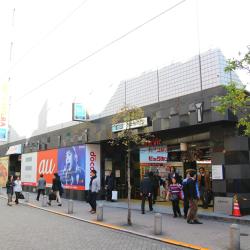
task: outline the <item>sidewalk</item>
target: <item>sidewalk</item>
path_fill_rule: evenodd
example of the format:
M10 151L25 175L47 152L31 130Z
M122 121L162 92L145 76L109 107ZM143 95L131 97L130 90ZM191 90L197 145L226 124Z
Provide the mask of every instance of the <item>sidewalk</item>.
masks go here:
M78 201L74 201L74 211L73 215L67 215L68 204L68 200L62 199L62 207L57 206L56 202L53 202L51 207L41 207L42 199L38 202L35 200L36 194L30 193L29 196L29 203L22 201L23 204L31 206L61 215L106 227L131 233L154 239L159 239L164 242L186 247L186 249L206 249L206 248L219 250L222 249L227 249L229 244L229 228L231 224L227 222L219 222L215 220L202 220L204 224L200 225L190 225L182 218L173 218L171 208L160 205L156 205L153 211L162 213L162 235L158 236L154 236L154 212L147 212L147 210L145 215L140 214L140 203L132 203L132 226L127 226L127 216L126 203L122 201L118 202L114 202L98 201L98 204L104 204L103 222L97 222L96 218L96 214L93 215L88 212L90 208L86 202ZM246 235L245 237L241 237L241 249L248 250L250 249L250 235L250 229L249 225L240 225L241 233ZM1 197L6 197L5 195Z

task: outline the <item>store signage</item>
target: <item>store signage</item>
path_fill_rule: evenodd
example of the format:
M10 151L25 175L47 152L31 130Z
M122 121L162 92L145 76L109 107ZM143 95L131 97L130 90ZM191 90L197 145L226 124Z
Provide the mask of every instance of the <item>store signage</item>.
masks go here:
M27 153L29 154L24 154L22 155L21 164L21 181L24 186L36 186L37 180L37 153Z
M87 144L86 147L86 164L85 183L85 189L87 190L89 189L90 177L90 173L92 170L96 170L97 174L97 179L100 186L100 174L101 176L100 169L100 146L98 143L97 145L91 144Z
M140 163L166 163L168 159L168 156L167 147L158 147L154 148L141 148L140 151Z
M20 144L16 145L10 146L6 153L6 155L17 154L21 154L22 152L22 144Z
M5 187L6 185L6 184L8 177L9 160L9 157L1 157L0 160L0 187Z
M72 106L72 120L75 121L86 121L87 118L86 109L83 104L79 103L73 103Z
M197 122L199 123L203 122L203 102L199 103L196 103L195 105L197 112Z
M2 141L6 142L8 139L8 120L7 118L9 101L8 100L9 96L8 95L8 83L6 82L1 85L0 86L0 141Z
M233 198L231 197L214 197L214 212L216 213L220 213L228 215L232 215L233 202Z
M130 122L126 122L114 124L112 126L112 132L117 132L122 131L128 129L134 129L136 128L148 126L148 118L146 117L143 118L135 120L133 120Z
M222 180L224 179L224 175L223 171L224 173L223 169L223 165L212 165L212 179L215 180Z

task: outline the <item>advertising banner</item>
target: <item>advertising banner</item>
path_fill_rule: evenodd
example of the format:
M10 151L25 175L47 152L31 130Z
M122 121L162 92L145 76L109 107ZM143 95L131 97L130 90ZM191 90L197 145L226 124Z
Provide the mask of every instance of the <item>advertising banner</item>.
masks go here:
M58 154L58 173L61 178L61 181L65 189L84 190L85 190L85 178L86 150L84 145L80 145L82 146L75 146L64 148L59 149Z
M58 150L56 149L52 150L50 150L38 152L37 161L37 179L39 178L40 174L43 174L46 181L47 186L50 187L52 186L52 182L53 178L55 172L56 174L58 170Z
M90 171L94 169L95 170L97 171L97 179L99 182L99 186L100 184L100 145L92 144L87 144L86 147L86 162L85 181L85 189L87 190L89 189L90 177Z
M3 157L1 158L0 159L0 187L5 187L6 185L6 184L8 177L8 169L9 157Z
M153 164L151 163L167 163L168 158L168 154L167 147L155 147L151 148L141 148L140 151L140 161L141 165L143 163Z
M24 186L36 186L37 180L37 154L36 152L34 153L23 154L21 160L21 181Z

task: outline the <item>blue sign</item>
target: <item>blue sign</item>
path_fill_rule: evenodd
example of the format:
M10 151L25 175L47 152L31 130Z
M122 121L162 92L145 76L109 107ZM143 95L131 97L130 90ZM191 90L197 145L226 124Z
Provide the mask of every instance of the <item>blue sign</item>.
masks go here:
M79 103L73 103L73 118L72 116L73 121L85 121L87 117L86 118L87 114L86 116L86 110L83 104Z
M8 129L6 128L0 128L0 141L7 141L8 133Z

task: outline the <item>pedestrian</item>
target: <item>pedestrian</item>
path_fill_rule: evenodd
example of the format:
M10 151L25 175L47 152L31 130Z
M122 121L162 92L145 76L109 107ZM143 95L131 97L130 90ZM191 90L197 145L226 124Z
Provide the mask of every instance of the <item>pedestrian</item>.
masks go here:
M154 205L157 199L158 194L160 187L160 177L156 171L155 175L154 173L152 178L153 186L153 190L152 197L153 203Z
M89 190L88 203L90 204L91 208L91 210L89 212L92 214L96 213L96 202L97 194L100 188L99 183L97 179L97 174L96 170L92 170L90 173L91 177L89 186Z
M171 200L172 204L173 214L174 212L174 218L178 217L177 216L177 214L180 218L182 216L181 213L179 205L179 201L181 197L182 189L182 185L178 184L177 181L176 177L172 177L171 184L170 183L167 195L167 200Z
M183 192L184 196L183 202L184 210L183 208L184 215L184 219L188 218L187 217L189 207L189 203L188 194L187 182L190 177L190 170L187 170L186 173L186 178L183 180L182 185Z
M189 202L189 208L187 216L187 223L192 224L201 224L203 223L199 221L197 217L198 205L199 193L198 195L196 176L196 172L192 171L191 173L190 171L190 177L187 181L187 194Z
M209 208L208 207L208 193L210 189L210 179L209 174L205 171L204 167L200 167L202 168L199 168L198 183L199 190L200 194L200 198L202 202L202 207L205 209Z
M21 181L19 176L17 176L15 181L14 182L14 189L16 200L15 198L15 203L18 204L19 204L19 201L18 201L20 194L22 191L22 186Z
M153 211L152 199L153 185L152 179L153 175L152 171L147 174L145 174L144 178L141 182L140 187L140 194L142 198L141 207L141 213L144 214L145 214L145 200L148 199L149 205L149 210L152 211Z
M6 189L8 198L7 205L12 206L12 198L14 190L14 182L13 177L12 175L8 177L8 180L6 184Z
M40 174L40 177L38 181L37 188L37 196L36 200L39 201L40 194L42 193L44 197L45 193L46 183L46 181L44 177L43 178L43 174Z
M111 171L110 175L107 176L105 181L107 194L107 198L106 196L107 201L112 201L112 191L114 190L115 182L114 174Z
M54 192L49 195L49 200L48 205L52 206L51 205L51 201L55 198L52 196L55 196L56 201L57 199L58 205L58 206L62 206L60 194L61 189L62 189L60 177L58 174L59 173L54 173L54 176L52 186L52 191Z

